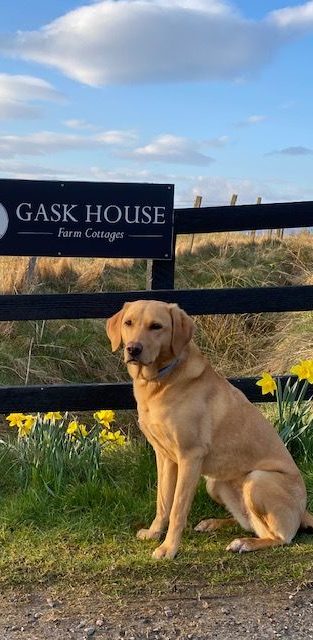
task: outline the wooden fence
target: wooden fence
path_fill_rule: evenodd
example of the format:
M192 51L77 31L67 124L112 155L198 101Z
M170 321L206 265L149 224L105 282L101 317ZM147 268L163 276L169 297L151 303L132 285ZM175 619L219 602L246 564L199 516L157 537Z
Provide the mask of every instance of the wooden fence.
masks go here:
M0 295L0 321L99 318L107 318L120 309L124 302L139 299L158 299L170 302L177 302L187 313L196 315L299 311L313 310L313 286L251 288L175 290L175 258L170 261L156 260L149 264L147 291L116 292L92 294ZM284 228L313 227L313 202L292 203L193 208L175 209L175 242L177 234L188 234ZM130 383L99 383L93 384L39 385L0 387L0 413L15 411L31 411L64 410L79 411L103 408L120 409L132 409L135 405ZM255 387L256 378L231 379L232 383L243 391L252 402L260 401L260 390ZM273 401L272 396L265 396L264 401Z

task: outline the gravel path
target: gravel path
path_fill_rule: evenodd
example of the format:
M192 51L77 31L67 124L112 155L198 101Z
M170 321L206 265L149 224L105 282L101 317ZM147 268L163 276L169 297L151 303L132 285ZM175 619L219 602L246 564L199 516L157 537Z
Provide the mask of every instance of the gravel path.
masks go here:
M82 597L77 592L56 601L47 593L21 595L15 593L5 597L0 597L0 640L83 640L90 638L97 640L197 640L211 639L227 640L248 638L254 640L289 638L296 640L313 640L313 583L308 583L291 588L287 592L283 587L281 592L268 590L252 593L244 592L221 595L202 595L197 598L179 597L157 600L142 599L107 603L98 593Z

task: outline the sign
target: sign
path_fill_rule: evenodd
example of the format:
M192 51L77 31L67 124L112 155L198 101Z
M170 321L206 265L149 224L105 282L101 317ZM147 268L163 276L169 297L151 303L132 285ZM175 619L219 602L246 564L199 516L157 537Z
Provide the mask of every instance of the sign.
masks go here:
M171 259L173 243L173 208L174 186L167 184L155 184L36 181L3 179L0 183L0 255L37 256L100 257L124 257L162 259Z

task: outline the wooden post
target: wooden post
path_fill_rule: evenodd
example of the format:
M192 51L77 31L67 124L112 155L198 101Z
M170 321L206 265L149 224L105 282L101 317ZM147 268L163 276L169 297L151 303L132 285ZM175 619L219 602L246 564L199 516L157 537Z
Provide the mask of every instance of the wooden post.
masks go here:
M25 281L26 279L26 285L30 285L33 280L35 269L36 268L37 256L33 256L29 258L29 260L28 265L26 271L26 276Z
M225 236L224 244L222 246L220 251L220 255L225 255L228 246L229 238L230 233L228 231ZM230 206L235 206L237 202L238 196L238 194L232 194L230 202Z
M194 204L194 208L200 208L202 203L202 196L198 195L195 197ZM192 252L194 241L194 234L192 234L191 237L191 241L189 250L189 254L193 253Z
M255 242L256 234L256 230L252 230L250 233L250 238L253 244ZM257 199L256 204L259 205L260 205L262 201L262 197L258 196Z
M268 229L267 236L267 240L270 241L272 240L273 234L273 229Z
M146 290L175 289L175 267L176 245L176 235L174 232L173 245L173 254L171 260L147 260L146 277Z

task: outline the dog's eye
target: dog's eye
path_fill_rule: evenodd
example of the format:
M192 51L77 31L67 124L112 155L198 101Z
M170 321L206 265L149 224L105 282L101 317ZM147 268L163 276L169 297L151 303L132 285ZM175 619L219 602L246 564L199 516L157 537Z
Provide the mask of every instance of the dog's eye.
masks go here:
M132 320L128 319L129 320L125 320L124 324L127 326L131 326L132 324Z
M162 329L162 325L160 323L154 322L150 324L149 329L152 330L157 330Z

